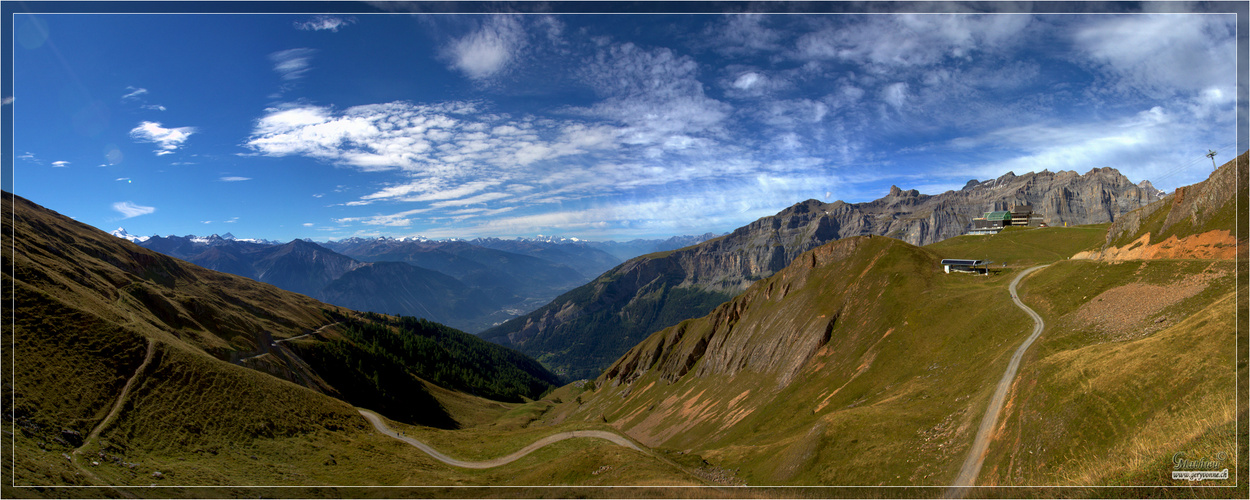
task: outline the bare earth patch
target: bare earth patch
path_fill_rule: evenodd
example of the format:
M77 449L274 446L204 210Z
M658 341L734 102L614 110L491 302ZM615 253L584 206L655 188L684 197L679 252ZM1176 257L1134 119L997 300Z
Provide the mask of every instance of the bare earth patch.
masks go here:
M1112 247L1102 251L1080 252L1071 258L1076 259L1099 259L1107 261L1164 259L1232 259L1236 257L1237 243L1235 237L1228 230L1215 230L1182 238L1178 238L1174 235L1159 243L1151 245L1151 234L1147 233L1135 241L1121 248Z
M1156 321L1148 321L1167 307L1193 296L1205 289L1211 280L1222 277L1223 273L1202 273L1188 276L1174 283L1165 286L1142 283L1134 283L1107 290L1087 302L1069 316L1069 320L1080 326L1091 326L1115 340L1123 340L1145 336L1172 324L1165 318L1160 318Z

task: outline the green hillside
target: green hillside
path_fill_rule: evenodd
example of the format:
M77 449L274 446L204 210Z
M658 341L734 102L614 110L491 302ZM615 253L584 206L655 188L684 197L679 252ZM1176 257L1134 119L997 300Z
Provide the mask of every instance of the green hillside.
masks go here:
M1100 247L1105 241L1109 223L1078 226L1037 228L1016 227L1006 228L996 235L963 235L937 242L924 247L946 258L979 259L992 261L997 265L1005 264L1011 267L1024 267L1067 259L1077 253Z

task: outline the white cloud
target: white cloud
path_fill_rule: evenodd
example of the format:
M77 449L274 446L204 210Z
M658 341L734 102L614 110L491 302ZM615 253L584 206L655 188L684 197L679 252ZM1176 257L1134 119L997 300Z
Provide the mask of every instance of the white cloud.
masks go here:
M131 138L140 142L148 142L156 144L161 148L155 152L159 156L171 154L177 149L197 130L193 127L187 127L165 128L158 122L145 121L130 131Z
M218 180L226 182L235 182L251 180L252 179L247 177L233 176L223 176Z
M549 161L611 147L612 131L575 122L539 121L527 118L513 119L487 113L477 104L452 102L421 105L401 102L351 107L340 112L331 108L306 105L288 105L271 108L257 122L246 146L259 154L270 156L304 156L368 171L402 170L413 178L409 181L383 189L362 198L363 205L375 200L396 198L420 201L439 199L449 190L477 190L481 179L490 179L495 183L523 178L533 171L556 167Z
M512 16L493 16L477 30L452 42L444 49L446 54L451 60L453 68L463 72L469 77L476 80L489 78L504 71L517 59L519 51L526 45L526 34L517 19Z
M698 78L699 66L691 57L678 55L666 48L647 50L630 43L603 47L582 71L584 80L606 98L588 109L579 110L587 115L609 120L620 125L619 140L625 144L649 147L650 157L657 157L667 151L688 149L692 145L713 146L709 137L721 133L723 124L733 110L731 106L707 96Z
M756 72L746 72L739 76L732 85L735 88L742 90L749 90L756 87L767 84L767 77Z
M54 167L67 167L70 163L71 162L61 160L63 161L55 161L50 164Z
M140 96L148 93L148 90L144 88L138 88L129 86L125 89L129 92L121 97L123 100L128 99L138 99Z
M271 53L269 56L270 60L275 63L274 70L281 75L282 79L288 81L297 80L303 78L311 68L310 63L312 56L316 53L316 49L304 48L295 48Z
M901 68L934 65L948 59L965 59L977 52L1001 52L1021 44L1020 33L1028 28L1033 16L1018 14L994 14L980 15L958 14L872 15L865 18L835 19L826 28L799 36L792 57L802 60L838 60L868 65L869 72L886 73Z
M1090 16L1073 31L1072 38L1080 53L1113 77L1118 88L1139 91L1151 97L1168 98L1178 91L1199 92L1212 87L1223 88L1231 94L1235 84L1235 72L1228 70L1236 66L1236 14L1143 14L1119 16Z
M297 29L307 31L318 31L327 30L333 32L337 32L339 28L353 24L357 21L354 17L344 18L333 16L319 15L307 21L300 22L298 21L293 24Z
M314 223L308 222L310 223L303 223L302 225L305 227L312 227L316 224Z
M129 201L117 202L112 205L112 208L116 211L122 214L124 219L153 213L156 209L152 207L137 205Z
M143 105L142 108L145 109L149 110L166 111L165 107L161 105Z
M886 86L882 91L882 99L888 104L896 110L900 110L906 103L908 96L908 84L904 82L898 82Z
M766 25L777 17L757 14L732 14L724 17L724 22L711 25L703 34L712 48L726 55L735 56L754 54L762 52L774 52L782 49L783 33Z
M6 96L1 99L0 100L0 106L9 105L13 103L14 101L14 97L12 96Z

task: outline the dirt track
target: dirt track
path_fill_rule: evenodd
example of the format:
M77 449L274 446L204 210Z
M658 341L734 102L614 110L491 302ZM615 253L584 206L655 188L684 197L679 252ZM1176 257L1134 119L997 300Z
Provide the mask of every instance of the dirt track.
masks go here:
M1031 273L1048 266L1042 265L1027 269L1019 274L1010 284L1009 290L1013 300L1018 307L1026 312L1035 322L1033 332L1015 352L997 387L984 415L972 446L964 463L952 486L945 494L945 498L962 498L969 487L974 485L987 453L989 440L997 423L999 415L1005 402L1006 395L1016 374L1023 355L1044 329L1044 321L1039 315L1020 301L1017 292L1017 286L1021 279Z
M368 410L358 409L359 413L363 416L381 433L414 446L436 459L451 466L474 469L492 468L510 463L525 456L534 451L545 446L562 440L574 438L600 438L642 452L643 450L627 438L610 432L589 430L563 432L542 438L527 446L511 454L490 460L474 462L455 459L441 453L422 442L407 436L399 436L397 432L387 426L378 415Z

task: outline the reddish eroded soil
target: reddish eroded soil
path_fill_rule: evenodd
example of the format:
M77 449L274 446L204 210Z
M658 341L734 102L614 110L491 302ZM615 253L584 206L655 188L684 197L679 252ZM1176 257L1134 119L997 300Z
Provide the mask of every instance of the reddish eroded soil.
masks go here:
M1165 259L1232 259L1236 257L1237 245L1236 239L1228 230L1216 230L1177 239L1174 235L1159 243L1151 244L1151 234L1147 233L1132 243L1120 248L1111 247L1101 251L1082 252L1073 256L1074 259L1096 259L1108 261Z

